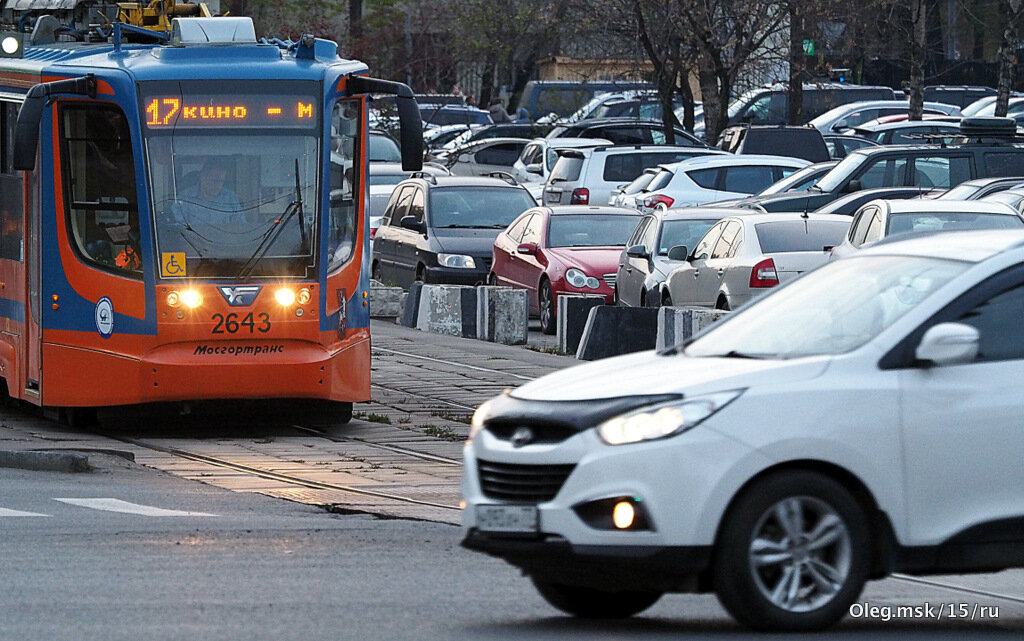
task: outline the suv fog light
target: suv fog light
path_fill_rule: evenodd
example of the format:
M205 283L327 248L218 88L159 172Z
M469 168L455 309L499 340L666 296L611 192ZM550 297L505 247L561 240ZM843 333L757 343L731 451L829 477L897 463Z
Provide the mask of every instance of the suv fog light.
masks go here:
M601 530L638 531L654 531L655 529L640 497L619 496L610 498L601 499L575 505L573 509L579 518L592 528Z

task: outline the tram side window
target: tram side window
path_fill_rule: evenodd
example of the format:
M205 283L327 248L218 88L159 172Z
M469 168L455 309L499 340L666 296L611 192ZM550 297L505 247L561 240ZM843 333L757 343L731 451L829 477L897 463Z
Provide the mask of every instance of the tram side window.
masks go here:
M22 174L13 168L13 145L15 128L20 105L10 102L0 102L0 259L23 261L24 257L24 195Z
M361 193L359 165L360 152L359 147L359 121L361 110L361 101L356 99L338 100L333 109L331 124L332 132L330 186L330 217L328 235L329 250L328 271L332 271L348 261L353 255L356 242L356 200L354 196Z
M135 168L128 123L122 111L114 105L64 104L61 110L61 135L64 158L65 184L65 200L70 234L81 257L91 264L126 275L139 276L142 270L138 210L135 179Z

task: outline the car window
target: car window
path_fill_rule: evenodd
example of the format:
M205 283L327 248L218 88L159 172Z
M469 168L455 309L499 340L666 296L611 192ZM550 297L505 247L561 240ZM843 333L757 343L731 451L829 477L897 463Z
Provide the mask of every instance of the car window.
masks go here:
M716 219L706 219L702 220L672 220L663 222L658 251L658 255L667 255L672 247L681 245L691 249L710 228L716 221Z
M371 133L368 137L368 156L370 161L374 162L378 161L383 162L401 162L401 153L398 144L392 139L389 136Z
M997 361L1024 358L1024 333L1019 331L1020 320L1024 315L1024 284L1020 284L1004 291L981 303L959 318L958 322L964 323L976 328L980 333L979 347L975 362Z
M908 158L904 157L897 158L885 158L879 159L867 168L858 178L862 189L866 189L897 186L902 186L906 184L906 174Z
M731 221L726 226L711 255L712 259L726 258L735 255L735 251L741 238L741 224L737 221Z
M772 124L785 121L787 116L787 96L781 91L777 92L773 91L760 97L745 110L742 120L751 122L753 124Z
M660 130L650 130L651 139L652 143L656 145L663 145L667 144L667 139L664 131Z
M986 152L984 155L984 161L986 168L986 176L995 177L1011 177L1024 175L1024 153L1018 152Z
M654 224L650 224L646 228L640 242L645 246L649 254L654 254L655 240L658 229L658 225Z
M644 232L651 223L654 217L648 216L640 220L627 242L627 246L633 246L640 244L640 240L643 236Z
M867 243L877 241L881 236L882 231L881 214L880 210L876 209L868 223L865 229L865 234L862 243Z
M815 220L792 220L762 223L754 225L759 245L763 253L810 252L824 252L826 247L830 248L840 244L846 234L849 223L841 221Z
M526 227L533 214L530 214L522 216L510 226L506 233L514 242L518 243L522 237Z
M873 207L868 207L857 213L854 218L848 233L848 238L852 245L859 247L863 242L867 227L871 217L877 209Z
M549 179L550 183L565 182L575 182L579 179L584 162L584 156L577 154L560 156L549 174Z
M719 222L710 229L698 242L691 254L694 260L698 260L707 259L710 255L712 248L720 236L722 231L725 226L725 222Z
M651 142L650 130L637 127L616 127L591 128L584 131L580 136L590 138L603 138L608 140L617 145L630 144L647 144Z
M964 212L911 212L890 214L887 221L887 235L915 232L928 232L989 229L1019 228L1024 226L1024 221L1019 216L1003 214Z
M544 217L540 215L534 215L526 225L524 234L520 242L523 243L528 243L541 244L541 234L540 232Z
M409 205L411 204L413 192L416 188L410 185L402 188L401 192L393 202L393 206L390 210L388 222L396 226L399 226L402 218L407 214Z
M687 176L699 186L706 189L716 190L720 168L710 168L708 169L696 170L687 172Z
M970 158L966 156L956 157L940 157L919 157L915 158L912 182L914 186L943 188L947 189L952 186L957 185L971 178L970 163Z
M737 166L722 168L725 173L723 187L725 191L741 193L752 194L762 190L775 182L773 168L768 166Z
M520 158L521 161L524 166L532 164L540 164L542 159L542 150L541 145L537 143L534 143L526 146Z
M414 216L418 221L422 222L424 219L424 199L425 201L423 190L418 188L414 190L412 199L409 206L408 215Z
M504 166L512 166L518 158L522 149L522 145L518 143L497 143L489 146L476 153L475 158L476 162L480 164L484 164Z
M668 185L674 176L674 172L666 169L661 169L654 177L644 191L653 192L662 189Z
M643 156L639 153L622 153L620 154L611 154L606 156L603 174L603 180L607 182L620 183L632 181L646 168L642 165Z

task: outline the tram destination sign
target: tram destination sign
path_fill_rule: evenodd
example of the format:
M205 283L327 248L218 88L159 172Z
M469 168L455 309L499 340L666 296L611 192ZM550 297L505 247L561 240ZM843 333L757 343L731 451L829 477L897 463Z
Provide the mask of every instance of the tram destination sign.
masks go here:
M257 95L235 94L187 95L147 94L142 97L143 122L149 130L159 130L185 128L220 128L249 127L306 128L316 126L319 121L317 98L291 95Z

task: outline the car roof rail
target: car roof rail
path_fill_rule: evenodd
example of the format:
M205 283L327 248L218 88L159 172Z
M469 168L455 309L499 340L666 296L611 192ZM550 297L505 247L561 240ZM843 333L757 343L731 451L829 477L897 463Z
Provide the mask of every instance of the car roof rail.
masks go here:
M409 178L427 180L432 184L436 185L437 181L436 176L428 172L422 171L416 171L411 174Z
M502 180L511 185L517 186L520 184L513 175L507 172L501 171L494 171L484 174L485 178L486 177L494 178Z

